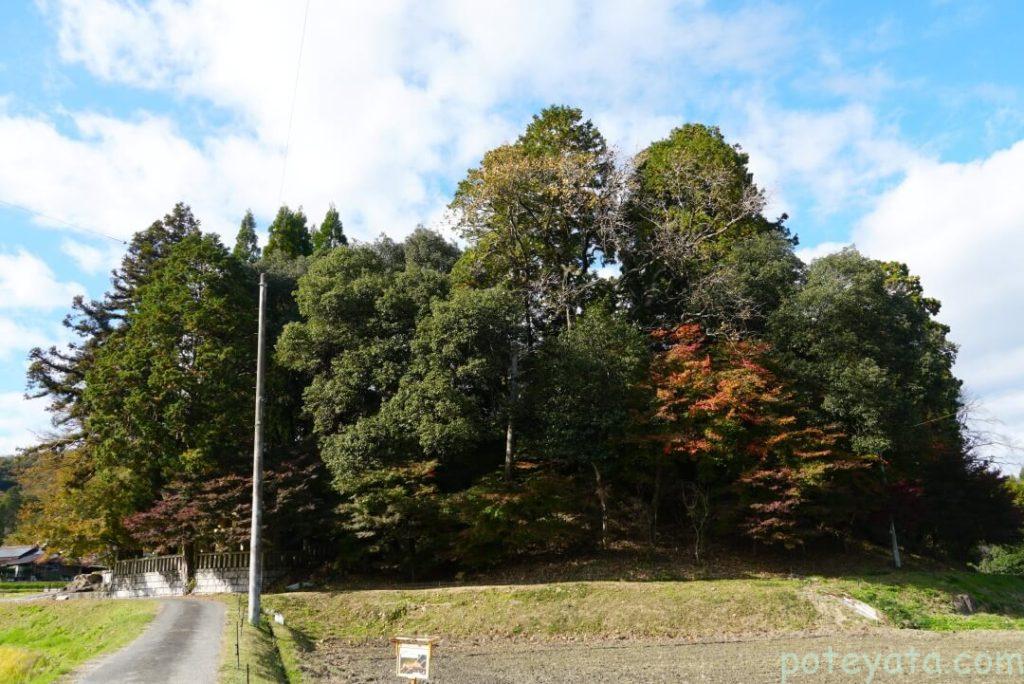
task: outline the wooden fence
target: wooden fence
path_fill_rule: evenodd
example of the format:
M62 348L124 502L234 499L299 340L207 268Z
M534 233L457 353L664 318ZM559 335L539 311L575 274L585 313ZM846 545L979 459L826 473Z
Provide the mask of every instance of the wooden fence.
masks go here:
M135 575L152 572L167 574L176 573L184 576L186 571L184 555L168 555L116 561L113 568L113 576L118 577Z

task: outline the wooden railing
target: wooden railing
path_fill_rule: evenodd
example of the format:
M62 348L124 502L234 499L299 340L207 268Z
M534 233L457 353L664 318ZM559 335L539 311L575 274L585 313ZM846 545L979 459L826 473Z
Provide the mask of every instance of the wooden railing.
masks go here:
M113 575L117 577L154 572L164 574L177 573L184 576L185 570L185 561L183 555L168 555L116 561L113 568Z
M236 569L247 568L249 565L249 551L239 552L203 553L197 555L197 569Z

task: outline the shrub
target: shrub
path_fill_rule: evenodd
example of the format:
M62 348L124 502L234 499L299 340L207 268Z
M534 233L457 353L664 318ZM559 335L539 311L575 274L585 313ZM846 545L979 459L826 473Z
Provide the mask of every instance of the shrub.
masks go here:
M989 574L1002 574L1024 576L1024 545L1012 546L997 546L993 545L982 548L982 559L976 568L981 572Z
M510 558L569 550L585 543L592 535L584 503L585 497L572 478L556 473L531 473L521 481L506 482L498 475L488 476L469 489L452 497L450 501L452 515L463 526L454 539L453 556L469 568L493 565Z

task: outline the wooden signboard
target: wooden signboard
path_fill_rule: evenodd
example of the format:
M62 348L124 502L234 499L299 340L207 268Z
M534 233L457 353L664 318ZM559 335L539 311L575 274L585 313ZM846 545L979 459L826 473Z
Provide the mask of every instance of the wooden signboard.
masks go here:
M396 657L396 675L403 679L425 681L429 679L430 665L432 651L437 639L432 637L397 637L391 640L395 647Z

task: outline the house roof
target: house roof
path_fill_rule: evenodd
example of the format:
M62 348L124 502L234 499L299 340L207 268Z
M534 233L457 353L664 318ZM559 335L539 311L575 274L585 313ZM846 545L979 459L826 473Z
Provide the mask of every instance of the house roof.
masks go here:
M0 566L20 565L34 562L44 553L38 546L32 545L19 545L17 546L4 546L0 547Z

